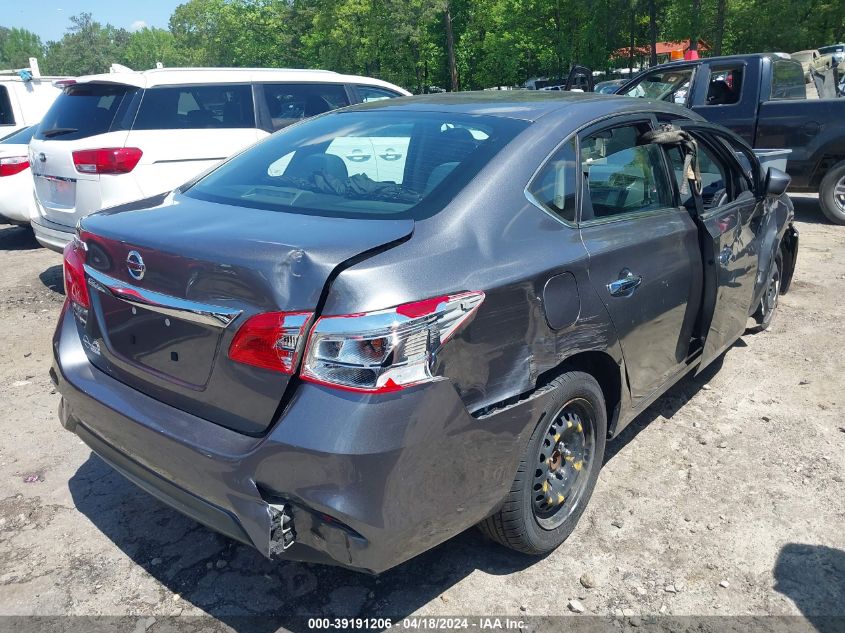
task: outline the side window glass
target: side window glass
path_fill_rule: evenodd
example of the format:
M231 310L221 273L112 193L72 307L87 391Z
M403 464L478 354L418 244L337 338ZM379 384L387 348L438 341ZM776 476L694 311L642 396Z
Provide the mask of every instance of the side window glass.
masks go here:
M693 69L688 68L684 69L675 69L659 71L648 74L636 85L623 94L627 96L659 100L682 105L686 104L693 75Z
M372 101L376 101L398 97L401 95L387 89L377 87L360 85L356 85L356 89L360 100L364 103Z
M576 157L576 141L572 139L561 147L544 166L529 187L529 192L535 199L539 203L566 221L575 223L576 217L576 176L577 172Z
M15 122L9 95L6 86L0 86L0 125L13 125Z
M804 73L802 66L799 62L792 60L785 60L780 59L772 61L772 73L771 100L792 99L801 99L806 98L806 93Z
M271 120L273 130L279 130L303 119L312 117L350 104L344 86L340 84L265 84L263 88L267 107Z
M740 99L744 73L741 65L725 67L718 67L711 69L710 79L706 99L706 105L710 106L721 105L732 105L738 103Z
M251 87L247 85L200 85L181 87L156 87L147 89L144 93L133 128L137 130L227 128L248 128L255 127L255 121ZM103 108L108 107L102 101L98 107ZM102 98L114 100L114 95Z
M698 142L698 157L699 169L702 181L702 202L704 209L720 206L730 201L729 172L718 157L705 144ZM668 151L671 167L680 190L684 183L684 175L683 170L684 158L680 151L677 147L671 147ZM681 203L689 209L694 209L694 202L691 191L681 197Z
M592 217L598 219L624 214L660 209L672 206L673 192L664 165L661 147L655 144L636 145L643 130L640 126L630 125L605 130L585 138L581 143L580 160L585 187L585 218Z

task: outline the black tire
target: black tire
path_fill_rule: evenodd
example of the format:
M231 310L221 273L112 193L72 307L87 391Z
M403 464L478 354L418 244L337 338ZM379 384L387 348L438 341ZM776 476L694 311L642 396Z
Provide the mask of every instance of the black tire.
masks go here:
M775 259L775 266L762 296L759 304L753 316L757 324L753 331L758 332L764 331L769 329L777 309L779 297L781 293L781 281L783 277L783 258L779 249Z
M821 208L825 216L832 222L840 225L845 224L845 161L841 161L828 170L821 182L819 190L819 200Z
M598 382L589 374L573 371L564 374L551 383L554 392L526 447L510 490L497 512L479 524L480 530L493 540L509 548L531 555L544 555L556 549L573 531L591 496L603 461L607 430L607 418L604 397ZM587 446L587 428L592 432L592 449L586 462L587 468L580 467L574 481L578 488L548 517L543 517L536 507L540 492L536 489L539 460L549 441L560 442L554 446L563 445L560 432L555 438L555 428L561 428L571 420L582 420L584 446ZM577 461L568 466L569 457L562 457L558 450L557 463L563 464L557 472L574 467ZM593 419L587 420L588 406ZM553 455L549 455L546 463L551 463Z

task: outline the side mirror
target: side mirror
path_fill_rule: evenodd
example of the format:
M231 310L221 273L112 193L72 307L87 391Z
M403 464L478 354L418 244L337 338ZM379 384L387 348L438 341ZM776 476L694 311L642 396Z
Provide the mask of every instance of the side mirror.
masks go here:
M765 180L765 193L768 195L777 197L785 193L791 181L791 177L786 173L774 167L770 167L767 172Z

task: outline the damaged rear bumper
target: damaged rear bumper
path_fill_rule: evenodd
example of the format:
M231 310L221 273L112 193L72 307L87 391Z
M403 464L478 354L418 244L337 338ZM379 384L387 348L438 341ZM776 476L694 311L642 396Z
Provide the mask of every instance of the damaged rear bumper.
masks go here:
M340 565L377 574L432 547L489 516L509 489L524 445L547 395L543 394L480 420L468 414L451 383L444 380L405 392L377 397L336 391L302 383L280 419L263 438L244 435L168 406L119 382L92 366L85 355L72 313L64 309L54 339L53 377L63 398L60 413L62 424L81 438L94 452L133 482L172 507L219 532L259 550L264 556Z

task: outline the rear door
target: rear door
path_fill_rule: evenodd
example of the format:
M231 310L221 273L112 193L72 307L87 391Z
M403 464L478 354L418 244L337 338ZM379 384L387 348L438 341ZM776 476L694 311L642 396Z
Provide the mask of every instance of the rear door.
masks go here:
M765 212L762 200L758 199L756 191L758 166L743 166L718 138L727 136L716 127L707 124L678 121L678 126L692 133L697 140L702 181L701 193L682 201L693 213L699 228L704 267L704 290L702 310L701 330L704 340L699 372L731 346L744 331L751 311L759 262L760 248L758 235ZM682 176L676 168L676 176L680 184ZM671 160L676 166L679 155Z
M590 256L590 279L596 292L606 306L621 342L632 396L637 399L647 397L687 364L701 299L702 265L696 225L687 210L677 204L665 157L659 146L639 144L641 135L652 129L652 119L648 114L635 117L618 118L585 131L578 139L581 169L579 226L583 242Z

